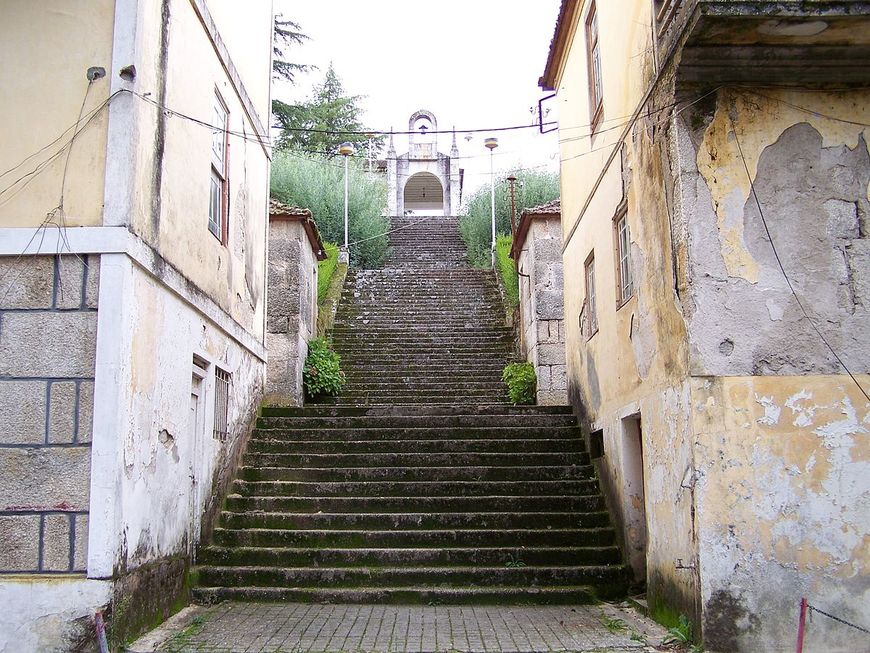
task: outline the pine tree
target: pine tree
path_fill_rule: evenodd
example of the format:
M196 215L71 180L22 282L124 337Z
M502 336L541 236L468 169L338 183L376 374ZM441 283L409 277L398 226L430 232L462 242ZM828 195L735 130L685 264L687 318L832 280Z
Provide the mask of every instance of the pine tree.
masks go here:
M278 142L278 148L291 148L333 157L342 142L352 142L362 157L367 153L369 137L364 133L366 129L360 121L361 108L359 102L364 96L347 96L331 62L322 82L314 88L309 100L294 106L277 100L273 101L273 113L278 124L283 130ZM378 136L372 138L377 150L381 147L384 137Z

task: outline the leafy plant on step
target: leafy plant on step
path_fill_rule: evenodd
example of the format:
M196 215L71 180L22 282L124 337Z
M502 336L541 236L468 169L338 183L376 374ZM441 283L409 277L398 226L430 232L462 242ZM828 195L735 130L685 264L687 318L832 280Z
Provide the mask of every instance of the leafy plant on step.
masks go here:
M527 565L520 559L518 554L510 554L510 559L505 564L505 568L522 568Z
M601 623L610 633L617 634L629 630L629 626L623 619L617 618L611 618L606 616L601 618Z
M496 262L500 277L504 286L505 294L508 302L511 307L519 305L519 285L518 274L514 260L510 258L510 252L513 240L511 236L505 235L498 235L496 242Z
M303 383L306 396L312 398L325 395L336 396L341 392L345 382L345 374L340 368L340 356L332 350L328 342L322 338L315 338L308 342L308 353L303 370Z
M691 653L699 653L703 650L700 646L693 644L692 624L685 615L680 615L677 625L669 628L665 637L663 638L662 643L666 645L677 645L688 646Z
M508 391L511 401L515 404L534 404L536 397L536 376L534 368L532 364L528 362L522 362L520 363L512 363L505 367L502 375L502 379L508 387Z

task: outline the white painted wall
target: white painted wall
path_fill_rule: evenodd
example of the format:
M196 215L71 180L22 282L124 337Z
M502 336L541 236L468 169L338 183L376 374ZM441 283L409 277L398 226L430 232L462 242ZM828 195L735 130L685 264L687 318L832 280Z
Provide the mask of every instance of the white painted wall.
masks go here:
M261 353L246 348L195 307L130 258L120 254L106 259L101 300L106 302L104 314L124 316L110 329L108 316L98 330L92 481L92 506L88 572L90 577L104 577L120 566L129 569L165 556L185 553L189 544L198 541L201 515L212 492L212 480L239 438L243 437L263 387L265 365ZM216 365L232 374L229 411L230 437L223 443L213 437L215 387L214 376ZM194 354L208 363L200 400L198 428L193 428L191 412L192 364Z
M42 577L30 575L6 577L0 585L0 653L20 653L24 652L59 653L67 649L58 648L58 643L66 640L68 635L76 632L71 623L82 617L92 618L96 609L107 604L111 595L111 582L89 580L79 577Z

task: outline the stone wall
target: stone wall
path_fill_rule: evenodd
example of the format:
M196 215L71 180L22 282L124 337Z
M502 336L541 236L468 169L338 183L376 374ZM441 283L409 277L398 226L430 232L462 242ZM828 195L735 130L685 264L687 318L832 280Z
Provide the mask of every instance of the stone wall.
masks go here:
M0 257L0 413L4 416L0 424L0 572L54 573L86 571L87 554L94 374L99 276L99 256L50 256Z
M267 344L268 352L266 402L271 404L290 405L301 405L303 401L302 373L307 350L307 342L315 335L317 314L317 287L318 279L317 260L301 221L273 218L270 222L270 234L268 258Z
M563 302L563 272L561 252L561 230L560 215L554 214L547 217L536 217L531 222L519 255L521 332L523 353L535 367L537 378L537 404L542 405L563 405L568 404L566 375L564 315Z

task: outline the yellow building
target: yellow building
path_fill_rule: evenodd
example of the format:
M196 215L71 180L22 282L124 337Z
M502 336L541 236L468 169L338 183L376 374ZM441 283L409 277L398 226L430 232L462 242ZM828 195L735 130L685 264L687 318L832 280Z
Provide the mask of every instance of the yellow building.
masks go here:
M870 2L761 2L714 0L563 0L541 86L554 92L559 115L565 316L569 397L585 420L602 484L623 537L627 559L646 586L651 613L665 621L685 613L710 651L792 651L801 600L852 623L870 625L870 289L870 226L868 129L870 113ZM866 634L818 614L807 629L805 651L855 651L866 645Z
M186 597L186 568L223 485L228 482L263 391L265 375L265 304L272 16L271 3L218 0L8 0L0 8L0 87L5 95L0 107L0 378L0 640L0 651L69 650L88 630L97 609L106 608L112 638L120 642Z

